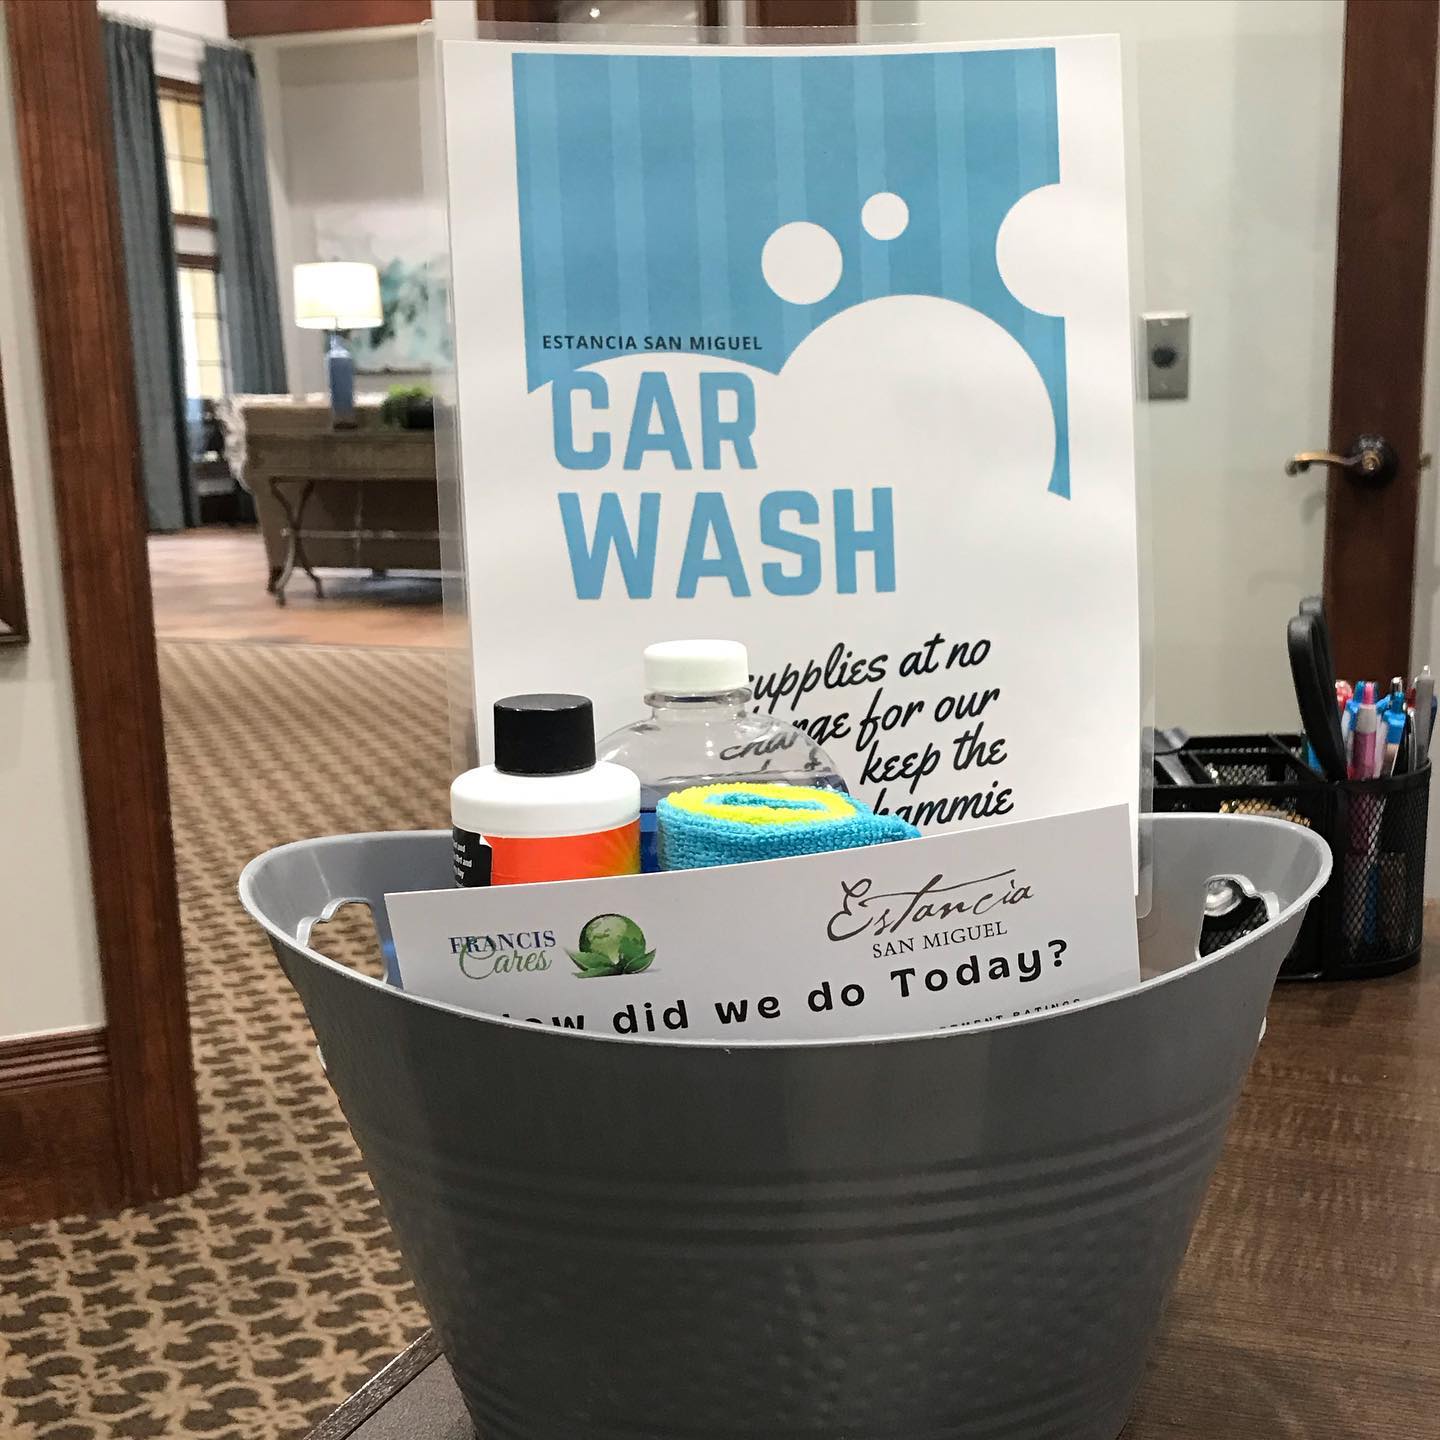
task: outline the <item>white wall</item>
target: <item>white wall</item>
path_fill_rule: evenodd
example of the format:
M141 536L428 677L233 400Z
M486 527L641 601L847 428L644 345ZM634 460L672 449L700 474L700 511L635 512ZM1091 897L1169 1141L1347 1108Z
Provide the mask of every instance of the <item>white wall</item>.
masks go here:
M276 226L285 231L285 241L277 240L277 255L287 260L280 282L286 305L285 326L292 327L289 265L317 259L316 225L330 215L370 211L420 209L424 196L418 46L414 37L301 45L278 51L275 84L268 88L265 122L279 151L279 166L272 170L272 186L280 184ZM304 392L324 390L323 335L309 331L290 352L298 359L299 374L291 374L291 389ZM361 389L384 389L407 376L359 376Z
M228 35L225 0L98 0L99 9L121 19L128 18L156 27L154 50L156 70L159 75L191 81L198 80L203 41L200 37L213 40L225 39Z
M0 950L0 1038L101 1024L103 1015L87 847L50 476L44 394L36 357L38 346L23 217L4 23L4 7L0 7L0 358L31 639L25 649L0 649Z
M1435 648L1440 641L1440 498L1436 494L1440 473L1433 458L1429 469L1422 472L1416 547L1412 674L1428 663L1433 673L1440 674L1440 652ZM1437 142L1432 193L1431 248L1427 320L1422 447L1434 457L1440 457L1440 143ZM1425 891L1429 899L1440 895L1440 785L1431 783ZM1440 751L1432 757L1440 762Z
M1119 32L1130 63L1128 106L1143 207L1143 284L1135 309L1191 311L1194 349L1190 400L1142 405L1142 444L1148 436L1153 545L1156 719L1197 732L1294 726L1296 717L1284 641L1286 620L1300 598L1321 588L1325 475L1287 479L1281 465L1290 452L1327 443L1333 301L1343 5L1335 0L873 0L868 22L918 22L917 39L972 39Z
M439 40L468 40L476 38L477 24L477 7L472 0L431 0L432 29Z

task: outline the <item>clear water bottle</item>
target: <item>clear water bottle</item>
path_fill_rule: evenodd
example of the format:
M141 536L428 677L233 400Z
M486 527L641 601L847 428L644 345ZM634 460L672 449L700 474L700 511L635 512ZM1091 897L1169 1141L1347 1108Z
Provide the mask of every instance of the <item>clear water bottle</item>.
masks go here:
M633 770L641 781L641 867L646 873L658 870L656 808L659 800L674 790L709 783L744 780L817 786L844 791L848 788L828 755L799 728L774 716L752 712L748 655L744 645L733 641L696 640L656 643L644 651L644 681L650 716L615 731L597 744L599 758Z

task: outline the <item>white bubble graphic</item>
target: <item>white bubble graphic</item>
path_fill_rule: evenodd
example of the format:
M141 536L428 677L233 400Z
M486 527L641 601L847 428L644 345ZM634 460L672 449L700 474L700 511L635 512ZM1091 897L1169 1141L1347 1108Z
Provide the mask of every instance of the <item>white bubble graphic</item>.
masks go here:
M828 230L814 223L801 221L788 223L777 228L766 241L761 256L762 272L768 285L782 300L799 305L814 304L828 296L839 282L844 267L840 245Z
M908 227L909 215L908 205L903 198L891 192L877 192L864 203L861 214L862 226L873 238L886 241L897 238Z

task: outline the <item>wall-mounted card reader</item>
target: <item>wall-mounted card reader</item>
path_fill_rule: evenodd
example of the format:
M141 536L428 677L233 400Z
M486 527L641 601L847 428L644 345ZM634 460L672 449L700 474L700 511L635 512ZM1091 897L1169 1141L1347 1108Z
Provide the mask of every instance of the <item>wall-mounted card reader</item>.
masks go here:
M1145 359L1145 393L1148 400L1183 400L1188 398L1190 365L1190 315L1182 312L1159 312L1143 315L1143 339Z

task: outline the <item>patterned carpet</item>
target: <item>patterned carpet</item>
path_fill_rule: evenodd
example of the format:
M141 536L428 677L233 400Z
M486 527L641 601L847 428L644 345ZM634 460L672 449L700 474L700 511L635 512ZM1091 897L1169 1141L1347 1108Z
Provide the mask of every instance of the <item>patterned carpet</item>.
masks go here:
M234 899L242 864L265 847L311 834L444 824L449 771L443 657L439 652L170 642L161 653L174 818L204 1150L202 1182L194 1194L99 1221L68 1221L0 1234L0 1435L6 1440L89 1440L182 1436L288 1440L306 1431L426 1326L332 1093L320 1072L306 1022L266 943Z

